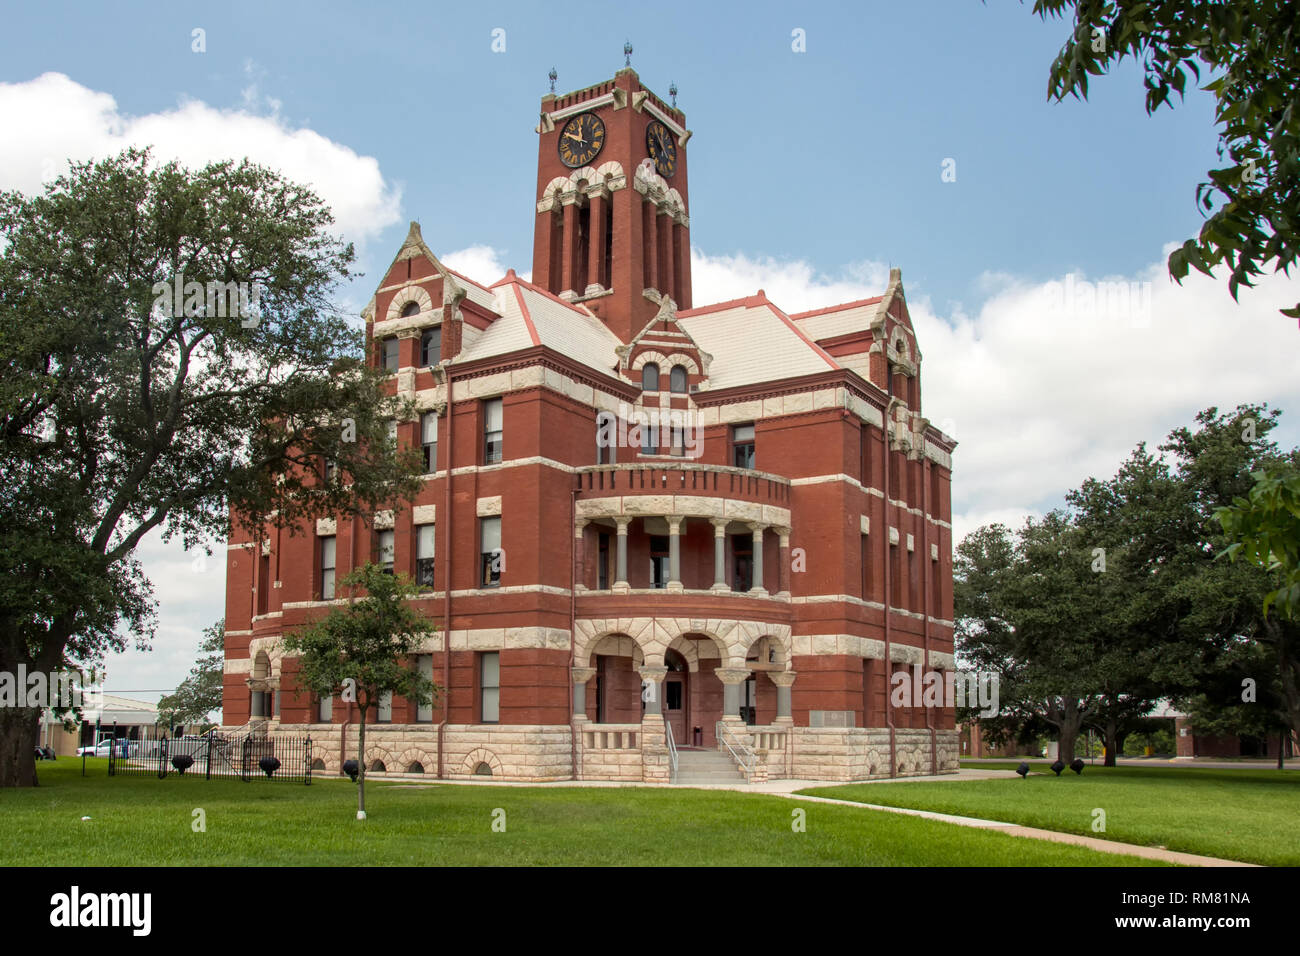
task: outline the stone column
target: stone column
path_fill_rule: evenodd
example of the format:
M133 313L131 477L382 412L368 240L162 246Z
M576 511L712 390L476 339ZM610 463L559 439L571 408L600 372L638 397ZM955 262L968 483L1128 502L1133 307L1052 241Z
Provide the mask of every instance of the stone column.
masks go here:
M751 673L748 668L724 667L715 669L714 673L724 685L724 696L722 721L732 733L742 740L745 740L745 724L739 713L741 685L747 680Z
M643 666L636 668L646 685L643 694L645 708L642 718L640 740L643 782L669 783L671 775L671 767L666 738L665 722L662 713L662 682L668 670L665 666Z
M753 568L753 585L749 593L753 596L762 597L769 595L764 585L763 539L765 526L755 522L748 525L752 532L753 550L752 558Z
M775 528L779 536L779 543L778 592L777 597L786 599L790 599L790 578L791 572L790 549L791 528Z
M726 578L725 559L725 551L727 519L709 519L714 528L715 537L714 558L714 573L715 581L710 590L717 591L730 591Z
M666 518L669 529L669 579L667 583L667 591L680 593L685 590L681 580L680 567L680 542L681 528L684 518L679 516L670 516Z
M662 683L667 672L667 666L651 666L643 665L636 668L645 685L642 692L642 698L645 703L643 719L653 717L662 720Z
M606 211L609 194L604 188L598 188L589 193L589 236L587 282L583 295L591 295L605 290L601 282L604 261L606 242Z
M627 574L628 561L627 556L627 545L628 527L632 518L624 516L617 516L615 520L617 524L616 573L612 590L625 592L630 590Z
M789 671L781 672L768 672L768 676L777 687L777 714L773 724L792 725L792 695L791 688L797 672Z
M596 669L592 667L576 667L572 668L574 716L575 722L584 722L588 719L586 712L586 688L589 681L596 673Z
M576 296L581 280L576 274L578 250L578 194L574 191L564 194L561 198L563 213L562 256L561 261L561 298L571 298Z

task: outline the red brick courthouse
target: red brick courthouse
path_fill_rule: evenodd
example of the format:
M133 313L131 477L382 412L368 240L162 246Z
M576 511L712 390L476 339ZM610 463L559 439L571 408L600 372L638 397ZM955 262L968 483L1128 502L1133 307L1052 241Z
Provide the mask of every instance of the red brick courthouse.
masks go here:
M789 313L763 294L699 307L692 301L687 131L684 114L643 87L633 69L623 69L611 81L541 101L532 282L510 272L488 285L450 271L432 253L414 224L363 313L376 364L390 370L393 390L416 401L420 414L395 424L399 440L423 447L428 475L414 506L361 519L322 520L294 536L268 528L262 541L234 539L228 545L224 724L310 731L321 770L336 771L356 750L356 706L299 692L280 636L333 605L335 580L374 556L423 585L419 605L440 627L413 663L446 689L438 705L424 708L394 698L368 718L366 765L373 770L524 780L668 780L675 753L720 751L755 778L782 777L841 780L956 769L957 737L950 707L894 706L887 691L891 672L953 669L950 495L952 441L921 415L920 353L897 269L880 296L814 311Z

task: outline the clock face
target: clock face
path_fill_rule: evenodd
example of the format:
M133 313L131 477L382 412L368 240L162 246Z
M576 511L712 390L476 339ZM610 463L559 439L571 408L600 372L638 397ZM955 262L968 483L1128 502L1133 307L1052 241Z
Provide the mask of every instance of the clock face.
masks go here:
M662 177L669 178L675 173L677 162L677 147L671 132L662 122L655 120L647 127L647 148L656 170Z
M558 149L561 160L567 167L576 168L589 164L600 153L605 137L605 128L602 120L594 114L584 113L575 116L568 120L561 130L558 142Z

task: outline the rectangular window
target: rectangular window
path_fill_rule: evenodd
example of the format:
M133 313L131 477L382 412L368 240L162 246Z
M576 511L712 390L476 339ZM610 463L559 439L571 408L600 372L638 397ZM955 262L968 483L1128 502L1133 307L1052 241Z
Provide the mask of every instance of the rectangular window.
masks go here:
M335 576L336 538L332 536L325 536L320 538L320 553L321 585L320 594L322 600L333 600L335 596Z
M666 588L669 574L669 545L668 536L650 536L650 587L660 589Z
M501 517L486 517L480 519L481 587L495 587L500 585L501 572L504 568L504 556L501 546Z
M500 676L499 671L499 652L485 652L480 654L479 678L480 710L479 718L481 723L499 723Z
M376 538L376 562L381 566L384 573L392 574L394 570L395 540L395 532L391 530L378 531Z
M396 449L398 437L398 429L396 420L388 420L386 424L386 433L387 441Z
M605 532L599 532L598 539L597 590L608 590L610 586L609 574L610 552L610 535Z
M377 715L376 719L378 723L392 723L392 692L384 692L379 699L377 706Z
M755 430L753 424L732 426L731 432L732 452L732 466L751 469L755 467Z
M732 540L733 566L733 579L732 590L739 592L747 592L753 585L753 565L752 556L753 540L751 535L733 535Z
M441 326L423 331L421 338L421 367L430 367L438 364L440 360L441 336Z
M646 455L657 454L659 449L659 427L656 419L640 424L641 440L641 454Z
M431 654L417 655L417 670L426 680L433 681L433 658ZM429 704L418 704L416 711L416 722L425 723L433 722L433 705L431 700Z
M435 536L436 526L431 524L416 526L416 582L419 586L431 589L435 586L434 582L435 556Z
M318 703L318 721L322 723L328 723L332 722L332 696L321 697Z
M438 417L435 412L427 412L421 418L421 436L425 473L434 473L437 469Z
M327 457L323 457L323 481L328 484L336 481L338 474L338 468L337 463L334 459Z
M396 372L399 367L399 340L395 337L389 337L382 340L382 357L384 370L388 372Z
M502 399L498 398L484 401L483 405L484 421L484 464L499 463L502 459L503 433L503 408Z

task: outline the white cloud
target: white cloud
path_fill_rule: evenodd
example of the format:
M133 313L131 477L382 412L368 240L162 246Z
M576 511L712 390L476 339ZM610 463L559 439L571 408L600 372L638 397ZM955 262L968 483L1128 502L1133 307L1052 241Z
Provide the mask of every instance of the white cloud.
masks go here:
M1029 283L1008 271L986 272L976 284L987 298L974 313L937 314L924 290L910 289L908 301L923 357L923 409L933 423L960 441L954 460L954 528L957 539L982 524L997 520L1015 529L1027 517L1059 504L1064 493L1090 476L1108 477L1140 440L1154 446L1205 407L1262 401L1291 411L1278 435L1292 445L1300 434L1300 376L1296 372L1300 338L1294 323L1276 311L1300 299L1300 283L1279 275L1268 276L1234 304L1224 282L1194 273L1180 287L1169 279L1163 258L1130 276L1065 275L1051 282ZM751 295L760 287L786 312L798 312L881 293L887 284L888 268L870 261L828 276L807 262L711 255L692 250L693 303L700 305Z
M694 247L691 254L692 303L696 307L753 295L761 287L769 299L787 312L801 312L880 294L886 287L889 269L885 264L866 261L846 267L839 276L826 275L804 260L782 261L766 257L753 259L743 254L712 256Z
M245 109L219 109L193 99L180 103L175 109L139 116L124 115L110 94L89 89L61 73L48 73L21 83L0 83L0 126L6 133L0 140L0 187L32 193L67 168L67 160L101 159L130 146L153 146L156 160L177 160L193 168L215 160L244 157L280 171L288 178L311 186L333 210L336 230L347 240L362 243L400 220L400 189L386 182L374 157L364 156L309 129L294 129L278 115L278 102L260 93L250 65L245 68L253 81L243 92ZM270 107L271 116L257 114L259 103Z
M502 263L500 251L486 245L475 245L470 247L438 256L446 267L483 285L490 285L505 276L508 266Z

